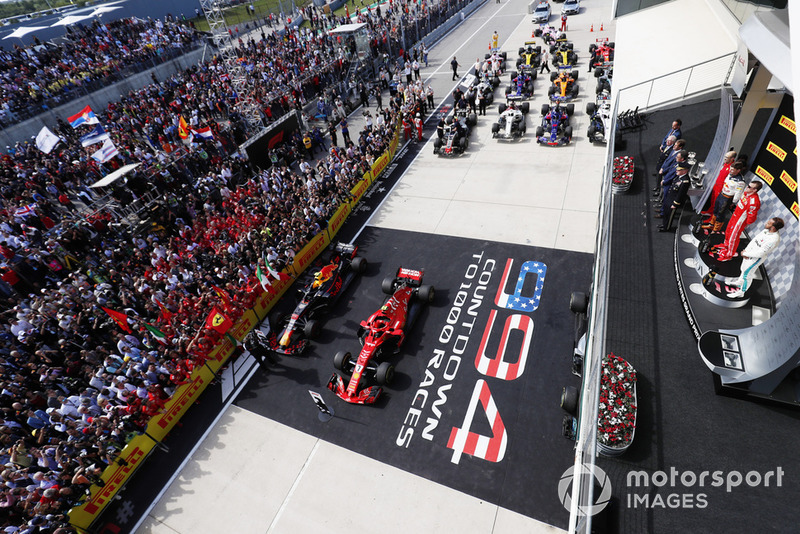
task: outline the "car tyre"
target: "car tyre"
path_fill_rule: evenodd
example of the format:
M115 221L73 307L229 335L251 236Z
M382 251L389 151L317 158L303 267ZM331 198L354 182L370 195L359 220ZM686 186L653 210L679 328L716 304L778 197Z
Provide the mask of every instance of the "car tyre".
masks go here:
M564 386L562 389L561 399L560 403L562 408L568 413L572 415L576 415L578 406L579 395L577 389L573 386Z
M351 266L355 272L359 274L363 274L366 270L368 265L367 259L359 256L356 256L351 262Z
M543 104L541 108L541 115L544 116L550 111L550 105L548 104Z
M589 53L592 54L597 49L597 45L593 43L589 45Z
M586 293L578 291L573 291L570 296L570 302L569 304L571 312L577 314L585 314L588 310L589 301L589 297Z
M390 385L393 379L394 375L394 366L387 362L383 362L378 365L376 370L375 377L376 382L380 385Z
M586 113L590 116L594 114L597 108L596 104L592 102L588 102L586 108Z
M395 287L395 278L388 277L383 279L382 283L381 288L384 294L391 295L394 293Z
M468 115L467 120L467 124L471 126L473 126L477 125L477 114L473 112Z
M543 136L544 134L544 129L542 126L538 126L536 130L536 137L538 138Z
M349 373L349 368L352 361L352 356L350 352L340 351L335 354L333 362L334 368L345 373Z
M573 135L573 130L571 126L567 126L564 130L565 135L569 141L571 139Z
M321 323L318 321L313 319L309 319L304 326L303 331L307 339L315 339L320 334L322 327Z
M550 80L551 82L555 81L558 76L558 72L551 72L550 75Z
M528 102L524 102L521 106L521 111L524 115L525 114L529 113L530 109L530 103Z
M429 304L432 304L435 298L435 288L430 285L423 285L418 288L416 295L418 299L422 302Z
M574 104L572 103L570 103L566 105L566 113L569 117L573 116L574 112Z
M493 123L491 129L492 133L495 134L499 133L500 127L501 126L497 123Z

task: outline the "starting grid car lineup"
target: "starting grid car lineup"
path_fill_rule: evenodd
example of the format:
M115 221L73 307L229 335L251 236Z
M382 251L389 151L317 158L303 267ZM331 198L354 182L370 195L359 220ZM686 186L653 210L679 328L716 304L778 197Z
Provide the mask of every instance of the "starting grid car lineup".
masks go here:
M611 129L611 103L607 100L600 100L597 104L590 102L587 104L586 111L590 118L590 122L587 133L587 136L590 142L598 142L607 143L608 139L605 133Z
M391 384L394 373L394 366L385 358L397 353L405 340L405 332L411 328L418 318L424 306L433 302L435 294L434 286L422 285L424 271L408 269L400 267L394 277L385 279L382 284L382 289L385 294L390 295L381 308L360 324L358 335L362 348L357 358L353 359L352 353L340 351L334 356L334 367L342 374L334 373L328 383L327 387L346 402L354 404L372 404L377 401L382 391L382 386ZM368 379L374 380L378 385L364 386Z
M570 68L576 65L578 58L577 54L573 49L573 44L569 42L561 42L551 46L550 50L552 57L552 62L553 66L562 69Z
M535 46L533 41L525 42L525 47L519 48L518 55L519 57L516 62L517 71L518 70L526 72L535 71L541 66L541 46Z
M578 95L578 86L577 82L578 72L576 71L569 72L565 71L551 73L550 77L552 84L548 91L549 98L553 102L562 102L576 98Z
M499 104L499 111L500 115L497 122L492 125L492 138L510 140L522 138L526 131L525 116L529 111L531 105L527 102L523 102L520 106L516 106L513 102L510 102L507 108L505 104Z
M538 74L533 70L529 72L521 71L520 72L514 71L511 72L511 82L505 92L507 100L518 100L527 99L533 96L533 82Z
M467 148L469 144L469 137L471 130L477 123L477 114L464 107L456 107L450 116L448 116L438 128L440 128L440 134L433 140L433 153L440 156L453 156L462 154Z
M300 300L291 314L287 316L274 316L271 322L271 331L267 339L269 349L274 352L287 355L296 355L302 353L310 339L314 339L321 331L321 324L316 317L328 311L357 276L364 273L367 267L367 260L357 255L358 247L350 244L337 243L332 250L327 264L314 274L313 278L300 291Z
M569 120L574 111L574 104L568 104L564 106L557 104L551 108L548 104L544 104L541 111L542 115L542 125L537 128L536 135L537 143L552 146L568 144L571 140L573 132L572 128L569 124Z

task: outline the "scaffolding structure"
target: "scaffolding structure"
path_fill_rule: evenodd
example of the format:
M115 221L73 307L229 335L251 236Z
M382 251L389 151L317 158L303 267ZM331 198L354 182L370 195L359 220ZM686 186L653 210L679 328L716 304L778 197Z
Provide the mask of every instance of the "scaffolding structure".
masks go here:
M223 0L199 0L200 4L209 27L212 39L222 59L222 66L238 96L237 110L245 120L248 130L248 136L252 136L264 127L261 111L252 95L251 89L247 81L247 74L243 65L237 61L238 57L231 35L224 16L225 6Z

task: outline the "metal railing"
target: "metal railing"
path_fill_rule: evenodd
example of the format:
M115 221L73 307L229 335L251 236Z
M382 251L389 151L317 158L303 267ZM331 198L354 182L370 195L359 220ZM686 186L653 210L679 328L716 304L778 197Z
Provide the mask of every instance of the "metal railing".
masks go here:
M737 53L734 51L689 67L656 77L656 78L626 87L619 91L620 95L619 103L620 109L632 109L638 106L641 110L648 110L660 106L707 92L712 89L716 90L722 85L729 83L732 77Z

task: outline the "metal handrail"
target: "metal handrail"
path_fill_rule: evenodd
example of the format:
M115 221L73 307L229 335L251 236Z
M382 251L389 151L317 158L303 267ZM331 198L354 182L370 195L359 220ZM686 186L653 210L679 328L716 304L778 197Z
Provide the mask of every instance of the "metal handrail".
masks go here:
M620 89L619 93L627 92L631 94L638 88L643 88L649 85L649 89L646 102L637 104L643 110L648 110L651 106L651 102L654 87L656 87L659 80L664 80L671 77L675 77L684 73L688 73L686 79L683 90L670 99L658 102L652 105L660 105L684 99L691 96L704 92L705 90L694 91L690 92L689 90L695 71L704 71L702 67L726 58L730 57L731 60L724 78L720 83L720 85L727 83L732 75L735 64L737 52L733 51L705 61L700 63L664 74L652 79L633 84Z

